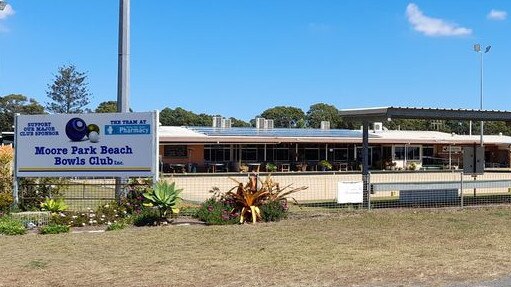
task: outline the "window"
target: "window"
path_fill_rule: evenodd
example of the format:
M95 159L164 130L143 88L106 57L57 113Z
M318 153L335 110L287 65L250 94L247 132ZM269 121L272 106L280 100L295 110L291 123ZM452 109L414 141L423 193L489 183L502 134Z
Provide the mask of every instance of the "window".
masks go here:
M256 146L248 146L244 148L242 148L241 153L241 157L242 161L257 161L257 158L258 150Z
M336 161L348 161L348 148L335 148L333 151L333 160Z
M403 146L395 146L394 149L394 159L397 160L404 160L405 158L405 147Z
M289 161L289 148L285 147L286 148L275 148L274 153L275 162L276 161Z
M271 144L273 145L268 144L267 146L266 161L270 162L274 161L275 162L289 161L291 156L291 145L285 143L283 144ZM262 157L258 157L261 158L262 160Z
M356 150L356 160L360 163L362 163L363 159L362 158L363 148L361 147L357 147ZM369 166L372 166L373 158L373 147L369 146L368 149L368 162Z
M397 160L408 160L412 161L414 160L418 161L421 159L420 154L420 146L394 146L394 159Z
M305 148L304 151L305 160L310 161L315 161L319 160L319 152L320 152L319 148Z
M420 160L420 147L418 146L409 146L407 149L407 160Z
M204 157L205 161L220 162L225 162L230 160L230 147L227 145L206 145L204 148Z
M165 145L164 148L164 155L165 157L176 158L186 158L187 156L187 146L185 145Z

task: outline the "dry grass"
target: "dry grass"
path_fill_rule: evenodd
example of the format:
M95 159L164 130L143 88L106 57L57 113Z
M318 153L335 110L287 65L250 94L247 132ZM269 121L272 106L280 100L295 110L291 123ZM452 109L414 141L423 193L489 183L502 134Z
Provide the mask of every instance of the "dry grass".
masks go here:
M333 213L299 216L278 223L235 226L177 226L150 228L137 228L99 234L29 235L14 237L0 236L0 271L0 286L259 286L434 286L509 276L511 268L511 208L504 207L457 210L419 210L391 211L387 210Z

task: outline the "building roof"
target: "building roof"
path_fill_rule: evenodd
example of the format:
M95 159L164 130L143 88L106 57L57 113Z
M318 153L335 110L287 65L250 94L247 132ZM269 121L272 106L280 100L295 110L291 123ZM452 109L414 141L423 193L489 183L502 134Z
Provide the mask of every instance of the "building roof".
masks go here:
M332 129L328 130L312 129L281 128L269 129L243 128L222 128L200 127L180 127L160 126L159 133L160 142L167 143L201 143L246 144L251 143L255 144L288 143L294 143L298 142L309 143L362 143L362 132L359 130L350 130ZM422 131L388 130L377 131L371 130L369 134L369 144L454 144L463 145L479 143L479 135L461 135L432 131ZM502 135L484 135L484 143L496 145L511 145L511 137Z
M486 121L506 121L511 122L511 111L485 110L461 109L416 108L412 107L372 107L374 108L344 109L339 111L340 116L346 119L368 121L385 121L395 119L418 119L441 120L463 120Z

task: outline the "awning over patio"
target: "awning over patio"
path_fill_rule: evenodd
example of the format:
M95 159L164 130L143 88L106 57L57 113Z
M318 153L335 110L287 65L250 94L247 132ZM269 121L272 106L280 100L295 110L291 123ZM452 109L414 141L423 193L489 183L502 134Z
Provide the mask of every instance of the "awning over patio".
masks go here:
M511 122L511 111L480 110L456 109L417 108L402 107L378 107L374 108L346 109L340 111L340 116L347 120L376 121L389 121L393 119L419 119L442 120L462 120L485 121L502 121Z

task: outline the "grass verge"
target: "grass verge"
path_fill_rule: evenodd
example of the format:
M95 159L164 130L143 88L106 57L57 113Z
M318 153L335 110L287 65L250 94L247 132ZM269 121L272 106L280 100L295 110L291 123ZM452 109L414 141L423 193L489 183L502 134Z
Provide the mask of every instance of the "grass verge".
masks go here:
M19 237L0 236L0 267L3 285L38 286L286 286L441 286L446 284L488 280L509 275L511 271L511 207L493 207L476 209L404 210L349 211L309 214L276 223L262 223L254 225L214 226L183 226L130 228L122 231L97 234L62 234L54 236L27 235Z

